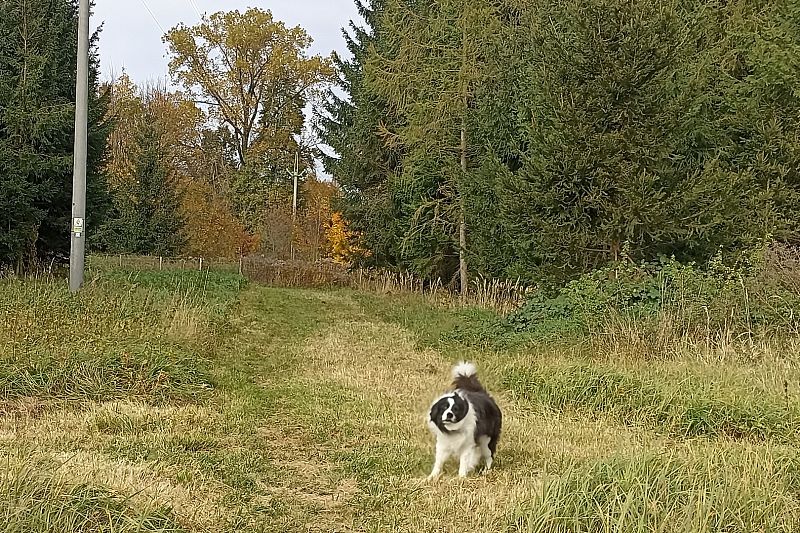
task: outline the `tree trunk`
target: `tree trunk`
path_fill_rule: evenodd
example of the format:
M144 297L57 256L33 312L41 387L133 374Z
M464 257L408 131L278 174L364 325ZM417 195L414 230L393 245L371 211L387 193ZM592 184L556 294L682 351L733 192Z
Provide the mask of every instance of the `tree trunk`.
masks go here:
M460 286L462 298L466 298L469 289L468 280L468 271L466 257L466 224L465 209L463 193L459 191L459 258ZM462 118L461 137L461 160L462 180L466 180L467 168L467 143L466 120L466 107Z
M467 114L469 110L469 89L466 76L468 55L467 46L467 22L465 13L462 17L462 36L461 49L462 55L461 78L462 101L463 107L461 117L461 140L460 153L461 157L462 185L458 187L459 213L459 265L461 298L466 299L469 290L468 269L466 258L466 211L463 191L467 176Z

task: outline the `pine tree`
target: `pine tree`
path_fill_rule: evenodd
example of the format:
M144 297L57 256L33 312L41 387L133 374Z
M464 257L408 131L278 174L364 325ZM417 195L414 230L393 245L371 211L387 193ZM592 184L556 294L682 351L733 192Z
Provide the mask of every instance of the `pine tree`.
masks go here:
M800 4L794 0L754 0L704 13L702 39L709 44L714 60L702 63L693 70L701 72L706 86L703 92L715 111L709 122L714 129L719 163L715 169L718 180L732 175L736 180L742 197L733 208L744 214L737 218L729 216L731 223L726 229L731 242L724 244L733 249L751 246L770 235L791 244L800 244L800 91Z
M601 0L509 0L469 2L457 0L384 0L376 11L367 10L368 31L355 31L350 42L354 59L338 63L346 98L330 98L322 136L339 156L325 162L343 186L346 217L379 264L411 269L426 276L450 276L459 270L457 255L466 255L474 271L495 276L520 276L534 281L566 279L628 255L636 260L652 260L664 255L703 262L722 249L735 256L772 236L794 243L800 241L800 173L800 100L797 89L800 78L800 9L794 0L750 0L732 3L674 0L665 2Z
M370 49L381 49L382 35L379 24L386 0L357 1L356 5L366 25L362 28L351 21L349 31L342 31L352 58L346 59L335 56L334 62L339 74L337 84L327 92L325 101L318 111L316 120L317 132L322 141L333 150L333 154L323 154L323 163L327 172L335 178L342 191L342 200L339 206L353 231L360 235L361 241L371 252L368 256L357 258L364 264L383 267L400 265L401 252L400 233L397 222L399 207L391 193L389 179L399 168L400 152L396 147L388 146L378 134L381 125L395 125L397 120L392 114L384 98L378 96L364 78L364 68Z
M73 148L76 57L75 29L77 25L77 5L75 1L55 0L8 0L0 4L0 263L22 271L39 261L66 257L69 250L69 222L71 214L72 153ZM87 224L89 233L98 224L107 204L104 181L98 169L103 156L108 126L103 122L105 101L97 92L97 34L92 39L90 80L89 148L87 176Z

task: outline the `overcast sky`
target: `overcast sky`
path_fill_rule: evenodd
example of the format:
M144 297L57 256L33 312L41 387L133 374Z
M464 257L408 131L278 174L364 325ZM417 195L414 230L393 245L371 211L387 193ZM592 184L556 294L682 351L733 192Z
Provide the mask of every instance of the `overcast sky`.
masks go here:
M305 29L314 40L311 50L314 54L328 55L332 50L346 54L346 49L340 28L347 26L349 20L359 20L353 0L252 0L248 1L232 0L97 0L91 24L95 29L100 23L104 24L99 46L103 79L107 79L114 75L118 76L124 69L134 81L139 83L167 77L167 62L162 35L180 22L192 25L199 21L199 13L210 13L238 9L242 12L251 6L271 10L274 17L291 27L299 25Z

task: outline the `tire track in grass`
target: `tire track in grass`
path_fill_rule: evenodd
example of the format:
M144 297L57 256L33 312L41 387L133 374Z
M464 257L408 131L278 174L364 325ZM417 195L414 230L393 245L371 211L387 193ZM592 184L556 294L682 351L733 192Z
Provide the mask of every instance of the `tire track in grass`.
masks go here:
M319 393L303 389L297 378L303 364L297 348L318 331L360 312L359 308L344 293L272 288L254 286L242 296L241 310L233 324L234 332L221 358L222 366L220 378L227 392L228 416L238 421L248 446L258 450L276 476L257 476L251 500L243 503L244 513L235 528L251 531L312 531L327 532L352 531L341 509L355 488L348 482L332 474L334 465L326 459L314 436L316 425L301 424L294 415L296 403L310 401Z

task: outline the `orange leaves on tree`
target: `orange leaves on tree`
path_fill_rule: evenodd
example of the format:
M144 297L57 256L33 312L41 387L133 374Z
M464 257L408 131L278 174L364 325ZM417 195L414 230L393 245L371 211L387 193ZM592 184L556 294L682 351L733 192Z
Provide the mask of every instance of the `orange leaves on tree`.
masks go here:
M356 232L349 230L348 225L341 212L336 211L332 214L331 219L327 227L326 238L329 244L331 257L335 262L343 264L348 264L354 256L364 252L357 246L358 236Z

